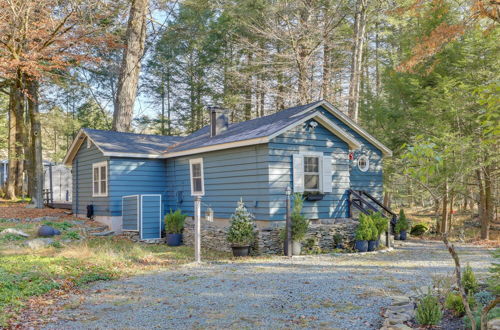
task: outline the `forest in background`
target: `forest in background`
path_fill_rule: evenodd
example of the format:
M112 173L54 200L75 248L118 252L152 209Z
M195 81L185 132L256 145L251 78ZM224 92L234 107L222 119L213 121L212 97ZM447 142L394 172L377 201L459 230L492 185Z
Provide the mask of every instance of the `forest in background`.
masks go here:
M41 159L60 162L80 127L170 135L186 135L208 124L206 105L218 105L230 110L231 121L236 122L268 115L287 107L320 99L327 99L394 151L394 157L385 160L385 203L431 206L439 217L437 223L439 232L448 232L455 209L476 210L482 226L481 237L488 238L488 227L497 218L499 199L500 69L499 42L499 5L497 1L405 0L401 1L329 0L149 1L145 0L119 1L0 0L0 159L11 159L9 183L4 192L8 198L19 197L23 171L30 179L29 196L41 196Z

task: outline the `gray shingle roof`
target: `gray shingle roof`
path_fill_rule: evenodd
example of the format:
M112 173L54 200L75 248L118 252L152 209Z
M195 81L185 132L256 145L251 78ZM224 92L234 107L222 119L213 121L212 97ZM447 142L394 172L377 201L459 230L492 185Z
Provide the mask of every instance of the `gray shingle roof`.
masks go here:
M309 112L295 117L292 117L308 108L320 103L322 101L318 101L290 108L281 111L274 114L238 123L230 124L227 130L213 137L210 137L210 127L206 126L186 137L175 145L168 147L167 152L177 152L220 144L240 141L270 136L274 133L279 131L309 115Z
M146 154L151 155L160 155L164 153L167 147L177 142L181 141L184 137L141 134L130 133L83 128L84 132L94 141L103 152L120 153Z

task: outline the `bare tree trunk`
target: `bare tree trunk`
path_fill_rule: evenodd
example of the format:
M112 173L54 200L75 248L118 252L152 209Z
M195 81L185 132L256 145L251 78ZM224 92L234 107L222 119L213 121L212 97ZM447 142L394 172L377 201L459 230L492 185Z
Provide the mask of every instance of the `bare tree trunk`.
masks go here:
M323 52L322 83L321 98L329 100L330 99L331 83L331 46L330 41L328 37L328 33L325 31L323 35Z
M444 195L442 205L442 214L441 219L440 232L444 234L448 232L448 194L449 196L448 182L445 183L444 191Z
M38 94L38 82L34 80L27 81L29 94L28 103L29 114L31 126L31 145L34 163L32 164L34 176L30 178L33 187L32 204L34 204L36 208L43 208L43 169L42 146L42 135L39 111Z
M16 107L15 103L16 93L14 84L12 84L10 88L9 103L9 128L8 151L8 173L6 189L6 198L12 200L16 199L16 184L17 168L16 145L16 127L17 129L16 120L17 118L15 108Z
M301 40L298 45L297 49L298 48L296 56L297 65L298 73L298 91L300 103L303 104L308 103L310 99L308 79L309 79L308 74L309 65L308 64L309 53L308 49L305 44L305 40ZM310 13L306 8L302 8L300 16L300 26L306 26L308 22L310 17Z
M476 323L469 305L465 291L462 284L461 275L461 268L459 258L455 250L453 245L448 242L447 234L443 234L443 241L447 248L455 263L455 271L457 283L462 301L465 308L466 314L471 322L472 329L476 330Z
M355 17L354 36L354 40L351 70L351 74L349 92L348 113L350 118L356 122L358 121L359 109L359 99L362 67L366 25L366 14L367 0L357 0Z
M141 65L141 60L144 52L146 33L146 16L149 0L133 0L131 5L126 36L126 47L124 51L122 61L118 83L113 119L113 130L120 131L130 131L133 113L133 109L137 92L137 88Z
M161 86L161 135L165 135L165 83L163 78L162 77Z
M169 136L172 135L171 126L171 115L170 90L170 78L171 80L170 73L170 68L168 68L167 71L167 117L168 121L167 125L168 129L168 134Z
M476 169L476 176L478 184L479 193L478 210L480 220L481 228L481 239L489 239L490 213L492 218L492 209L488 211L488 205L491 199L491 179L487 173L488 171L484 169Z

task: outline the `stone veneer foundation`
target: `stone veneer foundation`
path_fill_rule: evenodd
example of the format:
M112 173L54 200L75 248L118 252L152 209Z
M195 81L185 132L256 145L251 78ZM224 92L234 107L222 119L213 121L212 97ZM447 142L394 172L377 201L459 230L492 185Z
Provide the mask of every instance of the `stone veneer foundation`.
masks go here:
M314 246L320 248L324 251L333 250L334 246L333 236L338 233L342 235L344 246L352 246L354 239L354 233L358 222L351 219L331 219L319 224L311 223L305 240L312 239ZM252 247L252 254L283 254L283 244L280 240L279 236L280 228L283 228L284 223L268 227L256 228L256 241ZM213 250L231 252L231 246L226 238L228 227L224 227L205 220L201 220L202 229L201 230L202 236L201 247ZM190 217L186 219L183 235L183 243L190 246L194 246L194 220Z

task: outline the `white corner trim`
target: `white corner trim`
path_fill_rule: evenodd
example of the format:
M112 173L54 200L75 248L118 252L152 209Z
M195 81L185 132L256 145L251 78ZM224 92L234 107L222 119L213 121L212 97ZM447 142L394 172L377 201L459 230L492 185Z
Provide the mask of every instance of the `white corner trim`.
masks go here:
M191 192L191 196L204 196L205 192L204 185L204 173L203 158L194 158L189 160L190 180ZM193 180L192 165L195 164L200 164L201 173L202 191L200 192L194 192L193 187Z
M370 134L353 121L347 116L340 111L335 108L332 104L325 100L322 100L321 102L310 107L294 115L293 117L299 116L312 110L320 106L323 106L333 115L359 134L376 147L382 152L384 156L392 156L392 151Z

